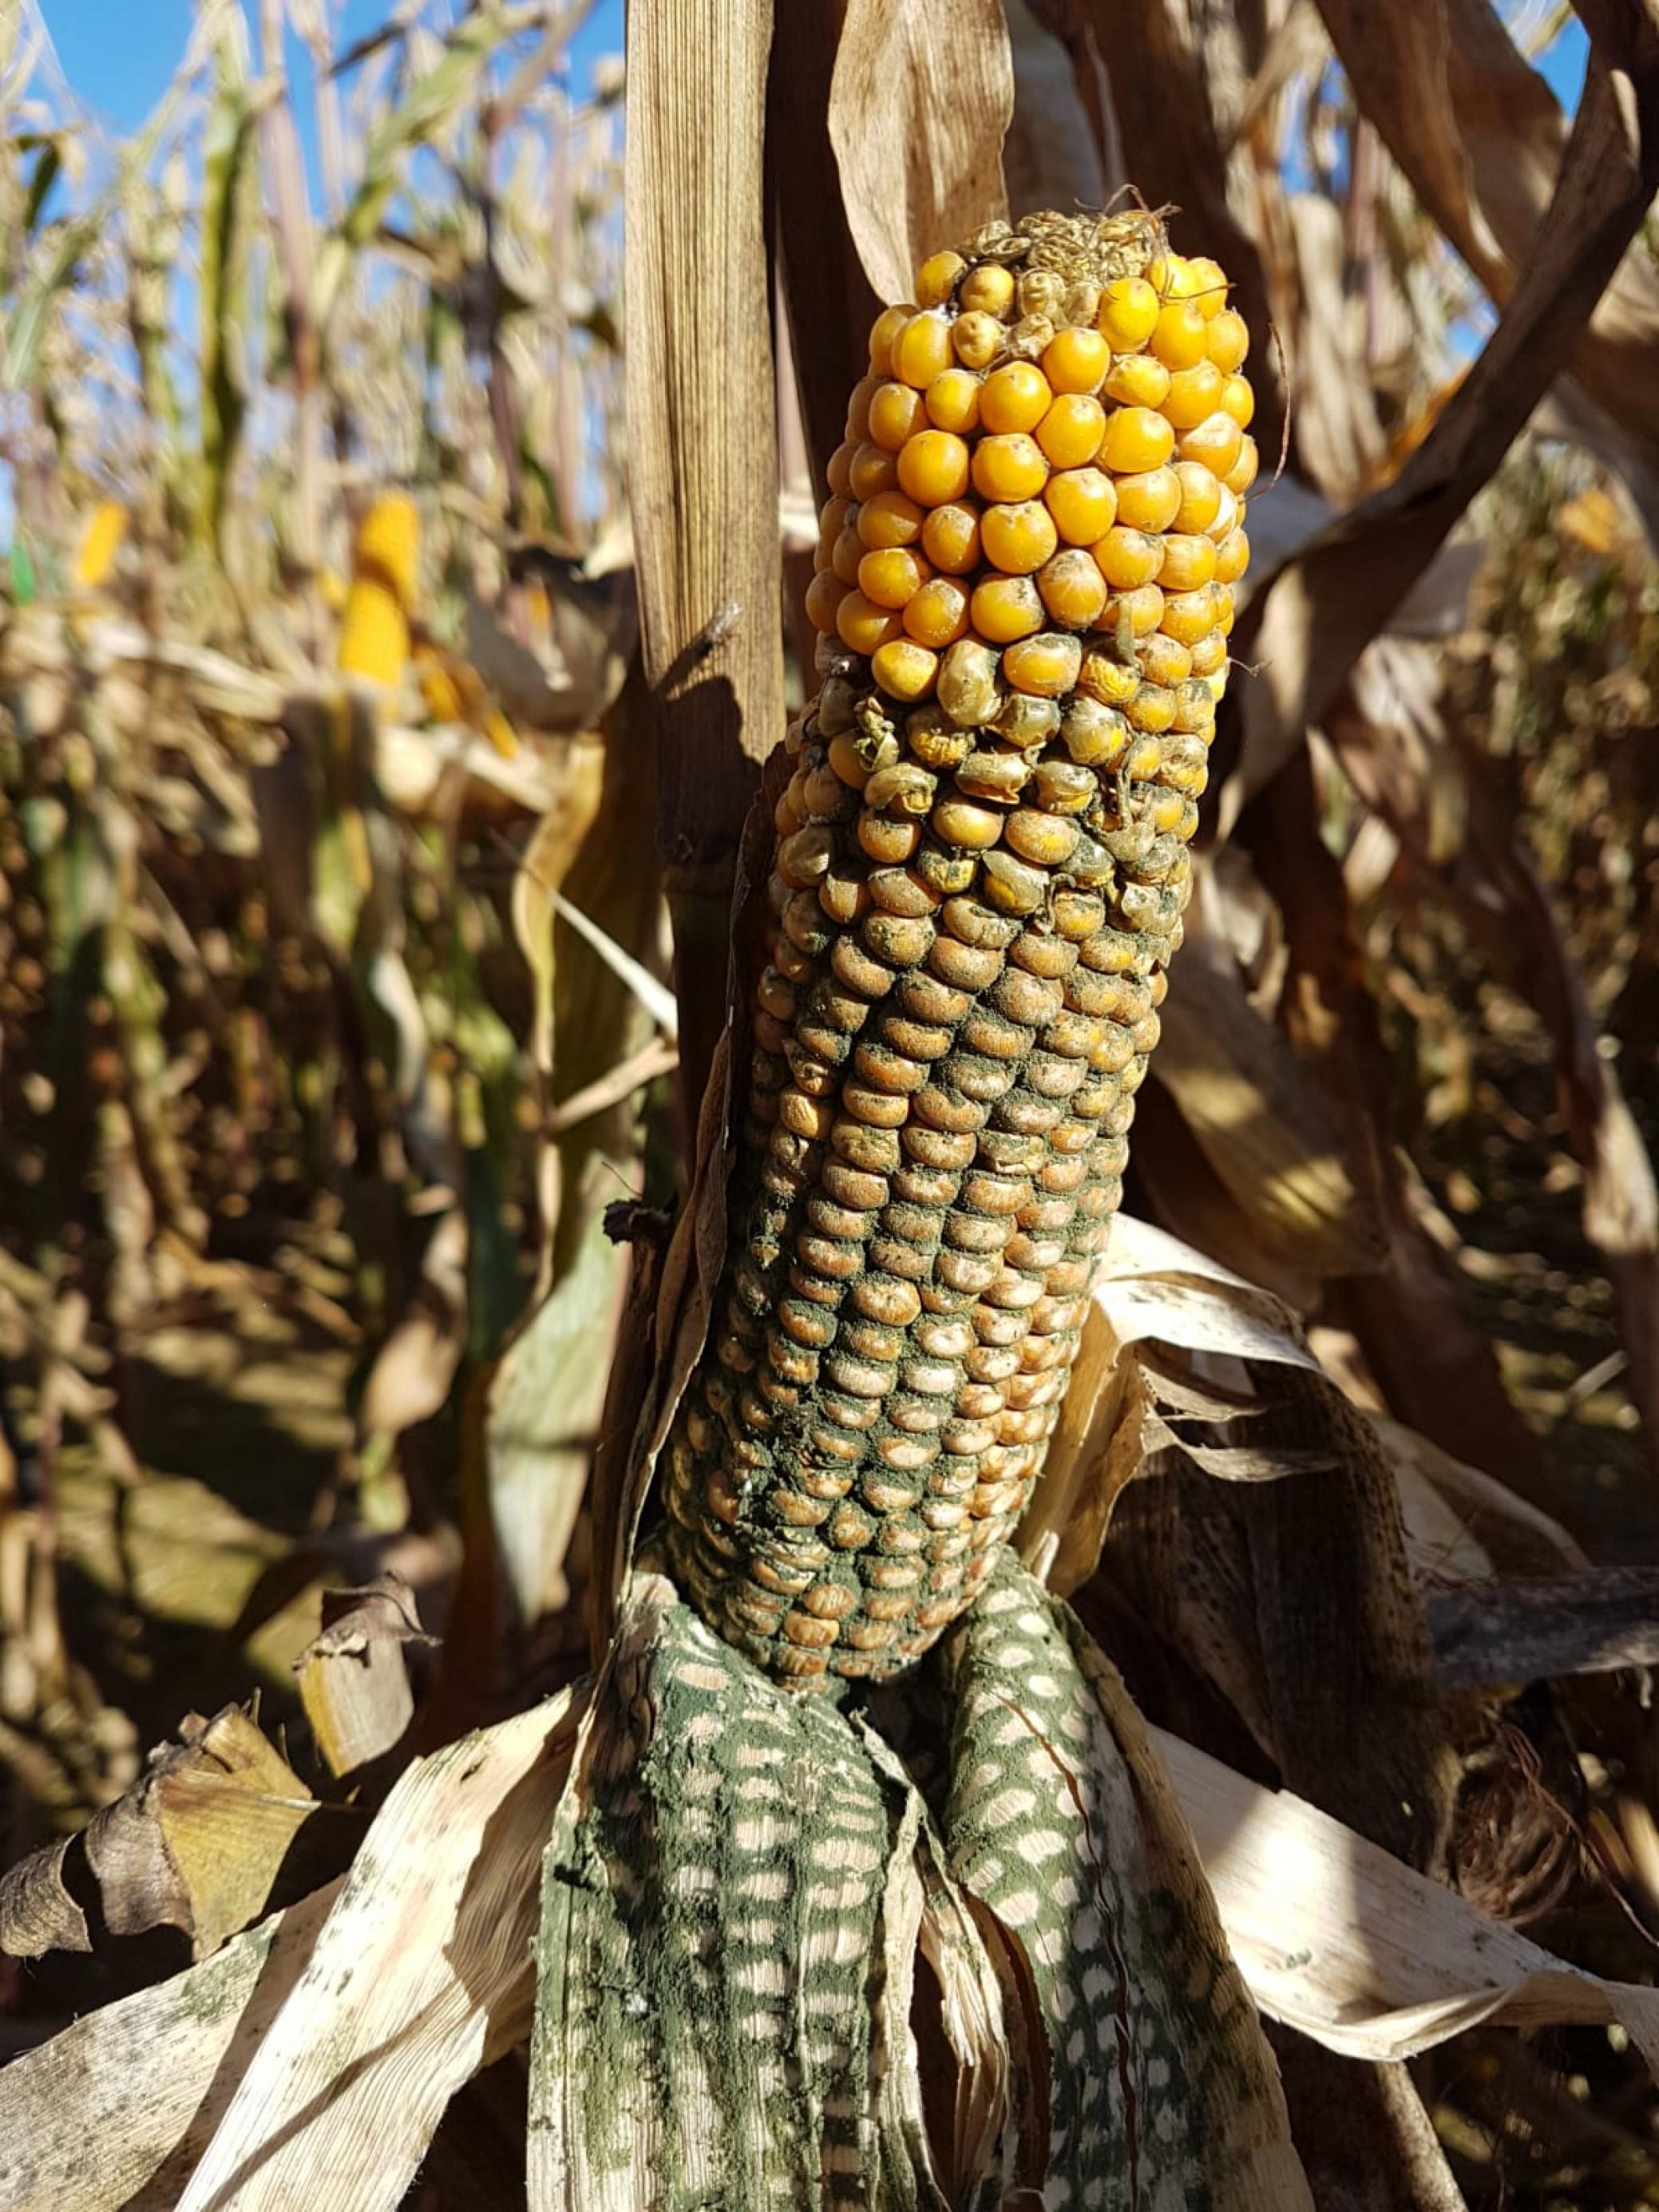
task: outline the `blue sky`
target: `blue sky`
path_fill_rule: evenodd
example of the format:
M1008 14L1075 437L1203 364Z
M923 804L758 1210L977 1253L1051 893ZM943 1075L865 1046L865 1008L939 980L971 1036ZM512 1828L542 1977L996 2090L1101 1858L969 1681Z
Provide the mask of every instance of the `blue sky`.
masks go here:
M127 133L142 122L161 95L185 52L196 12L194 0L40 0L40 9L69 83L76 94L118 133ZM599 0L571 49L579 71L585 72L597 57L621 51L623 41L623 0ZM343 49L385 21L392 10L391 0L345 0L343 6L331 6L337 49ZM252 20L258 12L251 4L244 10Z

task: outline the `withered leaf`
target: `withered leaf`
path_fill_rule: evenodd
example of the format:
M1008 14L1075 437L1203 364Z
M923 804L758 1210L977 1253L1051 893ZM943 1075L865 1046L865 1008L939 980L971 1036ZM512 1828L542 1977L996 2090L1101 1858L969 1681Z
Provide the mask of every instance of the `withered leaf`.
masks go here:
M848 0L830 92L830 122L849 227L871 283L880 298L892 303L910 298L914 269L926 254L957 244L1006 210L1000 153L1013 111L1014 83L1007 29L1000 0Z
M64 1884L64 1873L76 1852L97 1883L104 1919L116 1936L136 1935L167 1924L190 1935L196 1957L204 1957L259 1914L294 1837L318 1805L244 1709L232 1705L210 1720L187 1716L178 1741L155 1750L137 1782L69 1843L33 1855L0 1882L0 1948L33 1957L68 1938L65 1948L88 1949L87 1923Z
M389 1752L403 1739L414 1716L415 1702L407 1654L435 1646L437 1640L422 1630L412 1589L398 1576L388 1573L361 1589L325 1591L322 1603L322 1631L295 1663L301 1699L319 1748L336 1777L354 1772Z

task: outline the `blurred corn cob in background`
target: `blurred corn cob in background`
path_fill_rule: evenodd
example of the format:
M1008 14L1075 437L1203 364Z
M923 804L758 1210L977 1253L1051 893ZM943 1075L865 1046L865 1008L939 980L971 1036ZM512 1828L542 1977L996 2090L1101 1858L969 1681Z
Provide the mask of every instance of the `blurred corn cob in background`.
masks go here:
M758 989L729 1260L705 1351L669 1440L667 1493L674 1571L709 1623L769 1669L793 1680L890 1674L914 1661L972 1601L1031 1492L1068 1381L1092 1276L1120 1197L1127 1136L1189 888L1188 854L1227 659L1233 586L1249 559L1241 504L1256 471L1244 329L1216 264L1173 256L1156 217L1137 211L1105 218L1040 214L928 258L916 273L916 301L881 313L830 474L809 604L823 687L786 739L796 769L777 808L770 956Z
M354 545L352 579L345 603L337 661L341 673L385 687L398 684L410 659L412 617L417 591L420 543L419 517L413 501L403 494L381 494L372 502L361 520Z

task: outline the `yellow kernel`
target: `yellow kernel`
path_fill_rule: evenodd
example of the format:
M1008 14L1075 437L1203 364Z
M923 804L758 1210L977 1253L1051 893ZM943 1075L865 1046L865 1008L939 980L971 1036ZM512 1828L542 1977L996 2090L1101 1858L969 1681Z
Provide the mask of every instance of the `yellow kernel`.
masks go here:
M871 369L878 379L885 379L891 372L892 349L896 339L915 310L907 304L889 307L878 316L870 333L869 358Z
M1219 503L1215 516L1208 526L1206 533L1218 544L1240 525L1243 512L1243 504L1237 495L1218 483L1217 489Z
M895 377L921 391L951 364L953 356L950 319L936 308L913 314L898 334L892 348L892 373Z
M1026 362L1011 362L991 374L985 380L981 395L981 419L985 429L996 434L1033 431L1047 412L1053 394L1042 370Z
M1208 583L1217 572L1217 550L1212 542L1202 534L1170 533L1163 538L1164 558L1156 579L1165 591L1188 592ZM862 570L859 580L863 584Z
M1069 628L1088 628L1097 621L1106 601L1108 586L1091 555L1078 547L1055 553L1036 577L1039 592L1050 618Z
M1255 411L1255 394L1248 380L1240 374L1233 374L1224 377L1219 401L1221 410L1231 417L1242 429L1247 428L1253 419Z
M1209 681L1195 676L1176 688L1174 729L1179 733L1200 737L1207 744L1213 735L1217 701ZM1204 769L1176 780L1176 787L1200 793L1207 780L1207 763Z
M821 573L833 567L834 539L821 533L814 550L813 558L813 573Z
M1125 712L1132 727L1145 733L1160 733L1172 727L1176 714L1176 701L1173 693L1154 684L1142 684L1128 702Z
M1161 410L1178 431L1191 429L1220 406L1225 383L1221 373L1206 358L1188 368L1174 373Z
M1001 834L1005 817L996 810L959 797L948 797L937 802L930 817L930 825L942 843L973 850L986 850L995 845Z
M969 479L969 451L965 442L953 433L931 428L918 432L908 441L897 457L897 478L902 489L924 507L931 507L959 499Z
M1132 781L1148 781L1158 773L1163 749L1143 732L1138 742L1132 744L1123 763L1125 775Z
M901 611L927 579L927 565L912 551L903 549L887 549L864 552L855 574L858 588L878 606Z
M924 646L906 638L883 643L872 656L872 672L881 689L893 698L908 702L921 700L933 691L938 672L938 654Z
M1163 538L1119 524L1109 530L1091 546L1092 556L1105 580L1114 590L1127 590L1156 581L1163 560Z
M1224 307L1209 321L1206 337L1207 356L1226 375L1240 369L1249 352L1249 332L1243 317L1234 308Z
M1013 303L1016 289L1015 279L1009 270L999 264L987 263L977 265L963 279L957 295L959 306L966 312L982 313L991 317L1001 317Z
M1243 528L1236 528L1217 546L1214 580L1224 585L1231 585L1244 574L1249 564L1249 549L1248 538Z
M1091 394L1098 390L1110 362L1110 349L1105 337L1097 331L1070 326L1058 331L1042 355L1042 367L1054 392L1058 394Z
M1183 460L1176 463L1172 474L1178 489L1178 502L1169 521L1182 532L1206 532L1219 512L1223 492L1212 471L1200 462Z
M969 434L978 428L980 379L963 368L951 368L941 373L927 387L925 398L927 417L934 427L957 434Z
M854 738L851 733L842 733L830 741L827 750L827 758L830 766L840 781L854 790L862 790L872 772L860 757Z
M1078 640L1060 633L1046 632L1014 642L1003 653L1002 669L1006 681L1018 691L1040 697L1058 698L1074 686L1079 669L1081 654Z
M1214 259L1206 256L1193 258L1188 265L1192 296L1208 323L1225 310L1228 284L1224 273Z
M1259 459L1255 441L1247 434L1243 438L1241 453L1235 465L1222 476L1222 482L1225 489L1242 498L1255 480Z
M817 630L826 635L834 635L837 629L836 611L841 602L847 595L848 588L832 572L825 571L815 575L806 592L805 604L808 618Z
M1191 672L1191 655L1187 647L1158 631L1146 639L1139 649L1139 665L1146 679L1153 684L1172 688L1188 678Z
M1156 326L1160 304L1157 290L1143 277L1129 277L1109 282L1103 289L1097 319L1097 327L1117 353L1132 353L1144 345Z
M899 636L902 628L898 616L890 610L876 605L858 590L852 590L840 602L836 611L836 629L844 644L852 651L869 656L884 644Z
M1191 647L1218 623L1214 588L1207 585L1202 587L1166 598L1159 626L1166 635Z
M1041 494L1050 471L1041 448L1030 436L1023 432L984 436L973 449L972 477L975 489L988 501L1023 501Z
M1034 573L1054 554L1057 542L1056 526L1045 505L1030 500L1017 503L989 506L981 520L981 547L985 561L1007 574L1020 575Z
M1235 620L1234 597L1231 586L1217 584L1212 587L1215 626L1224 636L1231 633Z
M845 441L837 447L828 463L826 474L829 489L832 495L847 496L851 490L850 474L851 461L857 448L855 441Z
M924 510L902 491L889 489L879 493L855 510L857 532L861 543L868 549L876 550L911 544L921 534L924 519Z
M907 634L920 644L941 651L966 633L969 618L969 594L966 587L949 576L934 576L922 585L903 608L903 625Z
M1102 462L1117 474L1142 473L1158 468L1169 460L1174 448L1174 431L1162 416L1146 407L1121 407L1108 419L1101 451Z
M1207 633L1191 647L1193 675L1200 678L1211 678L1225 669L1228 658L1227 641L1224 634L1218 629Z
M1053 468L1062 470L1082 467L1093 462L1099 451L1105 428L1105 413L1098 400L1081 393L1063 392L1055 398L1036 433L1036 441Z
M1151 350L1171 372L1194 366L1206 356L1207 330L1205 319L1194 300L1172 297L1161 308L1151 343Z
M1114 594L1103 612L1102 628L1119 631L1127 624L1134 638L1149 636L1158 629L1164 611L1164 594L1156 584L1146 584Z
M939 506L927 514L922 530L922 549L933 567L950 574L964 574L978 565L980 556L980 522L978 510L971 505L952 502Z
M867 409L867 438L885 451L896 453L914 432L926 425L927 417L922 395L906 383L888 380L878 386ZM1218 398L1220 382L1218 372L1216 390Z
M872 374L867 374L855 386L849 401L845 435L853 443L863 442L870 435L869 426L870 406L875 392L880 388L882 380Z
M863 556L863 543L855 527L847 526L841 532L832 550L831 565L839 580L850 587L857 582L858 568Z
M974 588L970 604L970 619L977 635L994 644L1006 645L1030 635L1042 628L1044 610L1038 591L1028 575L987 576Z
M861 502L894 486L897 480L896 457L870 441L855 448L848 476L853 496Z
M1147 353L1121 356L1115 363L1103 386L1103 397L1126 406L1161 407L1170 388L1170 373L1164 364Z
M925 308L939 307L949 299L955 285L968 266L964 258L955 252L943 251L929 257L921 263L915 272L915 287L918 301Z
M957 360L969 370L981 370L988 367L1003 348L1006 335L1000 322L989 313L972 311L959 315L951 328L952 346Z
M819 512L819 524L822 535L832 541L842 527L856 520L859 510L850 498L837 495L826 501Z
M1136 672L1123 662L1104 653L1092 653L1085 655L1079 674L1078 688L1101 702L1111 706L1121 706L1134 692L1140 680Z
M1098 469L1086 466L1054 474L1044 489L1043 500L1054 520L1060 539L1068 545L1091 545L1111 527L1117 514L1117 499L1112 479Z
M1244 433L1231 416L1218 410L1183 433L1178 443L1182 459L1200 462L1224 483L1241 456Z
M1157 293L1161 302L1171 299L1183 299L1190 296L1195 287L1188 265L1183 257L1167 252L1155 257L1146 268L1146 276Z
M1139 530L1158 532L1165 529L1176 520L1181 503L1181 488L1176 471L1164 465L1148 471L1121 477L1115 482L1118 521Z

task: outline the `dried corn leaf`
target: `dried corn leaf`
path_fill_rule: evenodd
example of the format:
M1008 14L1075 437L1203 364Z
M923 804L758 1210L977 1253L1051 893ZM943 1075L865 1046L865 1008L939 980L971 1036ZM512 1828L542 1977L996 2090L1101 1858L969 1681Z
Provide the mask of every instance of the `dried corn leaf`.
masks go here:
M1114 1221L1110 1243L1093 1300L1123 1343L1151 1338L1196 1351L1319 1370L1296 1315L1284 1302L1159 1228L1121 1213Z
M0 2198L12 2212L174 2212L185 2181L220 2119L242 2074L301 1972L336 1894L332 1887L263 1922L186 1972L93 2012L0 2071Z
M1349 1122L1279 1030L1252 1007L1230 963L1194 958L1183 963L1176 988L1161 1011L1162 1043L1154 1067L1212 1167L1267 1253L1304 1273L1319 1276L1364 1273L1380 1265L1387 1248L1375 1173Z
M1373 1414L1371 1421L1396 1480L1413 1570L1425 1589L1476 1580L1555 1576L1588 1568L1588 1557L1565 1528L1505 1485L1455 1457L1417 1431L1384 1416Z
M1659 1992L1601 1978L1562 1961L1297 1797L1254 1784L1182 1741L1156 1729L1150 1733L1196 1839L1232 1951L1261 2008L1332 2050L1356 2057L1387 2061L1406 2059L1486 2021L1523 2027L1573 2022L1619 2022L1659 2073Z
M1332 700L1362 649L1382 627L1492 471L1560 368L1644 215L1659 181L1659 134L1644 131L1641 118L1652 112L1657 61L1644 70L1629 100L1613 87L1605 70L1592 69L1546 220L1499 325L1423 443L1393 482L1355 507L1257 588L1232 638L1235 656L1260 668L1255 680L1240 690L1243 750L1221 790L1221 824L1230 830L1249 797L1265 787Z
M1014 82L1007 28L1000 0L848 0L830 91L830 122L849 227L871 285L884 301L909 300L915 269L922 257L962 240L1006 211L1000 150L1013 112Z
M627 1266L626 1249L611 1243L598 1217L590 1220L566 1270L506 1350L489 1377L484 1419L489 1501L495 1547L507 1581L519 1624L529 1625L566 1604L570 1592L564 1562L585 1488L607 1386L607 1351L615 1336Z
M1043 2202L1085 2202L1091 2178L1123 2176L1123 2203L1167 2212L1204 2202L1234 2211L1290 2212L1311 2202L1291 2143L1274 2065L1224 1939L1183 1821L1148 1752L1143 1727L1112 1668L1076 1620L1011 1559L1003 1559L945 1651L953 1700L945 1838L955 1878L992 1912L1048 2063Z
M319 2176L326 2176L330 2212L392 2212L400 2203L454 2090L526 2033L532 2008L531 1936L535 1925L535 1874L565 1779L584 1698L569 1692L483 1735L465 1738L415 1765L401 1778L367 1835L302 1973L260 2044L181 2199L179 2212L202 2212L234 2202L240 2212L283 2209L314 2198Z
M144 1773L122 1797L100 1812L78 1838L32 1856L0 1881L0 1939L13 1955L34 1957L67 1936L70 1948L88 1949L85 1923L64 1875L82 1862L96 1883L104 1920L117 1936L136 1935L165 1924L190 1936L197 1957L204 1957L259 1914L294 1837L318 1807L245 1710L229 1705L209 1722L192 1715L182 1724L179 1741L152 1753Z
M912 1793L878 1773L834 1707L781 1691L712 1635L658 1576L635 1583L592 1704L545 1859L531 2088L530 2203L538 2212L715 2199L746 2205L818 2202L827 2177L837 2203L915 2202L927 2166L925 2133L908 2025L919 1898L908 1899L908 1952L890 1942L895 1876L914 1885Z
M1491 0L1438 0L1411 15L1356 0L1319 0L1320 9L1363 112L1401 167L1419 201L1498 303L1508 298L1536 247L1568 138L1569 125L1545 78L1524 62ZM1659 462L1659 399L1650 369L1659 332L1659 277L1650 254L1638 245L1622 261L1572 350L1570 369L1585 392L1633 436L1647 462Z
M416 1704L408 1655L433 1647L438 1640L422 1631L412 1589L393 1572L363 1588L324 1592L321 1631L296 1662L301 1698L318 1748L336 1777L356 1772L393 1750L403 1740L413 1718Z

